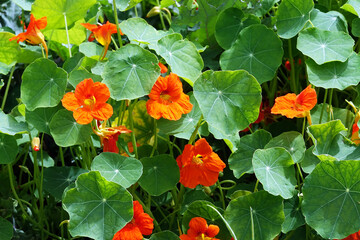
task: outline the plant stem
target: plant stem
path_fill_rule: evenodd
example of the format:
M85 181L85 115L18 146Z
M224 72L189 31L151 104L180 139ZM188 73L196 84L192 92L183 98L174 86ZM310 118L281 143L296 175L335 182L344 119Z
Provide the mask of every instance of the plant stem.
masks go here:
M328 89L325 89L324 100L323 99L323 104L320 116L319 123L320 125L322 120L324 110L326 105L327 96L328 92Z
M120 48L122 47L122 41L120 33L118 18L116 4L116 0L113 0L113 7L115 22L117 28L117 32L118 40Z
M297 95L297 88L295 78L295 66L293 57L292 52L292 48L291 39L289 39L288 42L289 59L291 67L290 76L290 85L292 92L296 93Z
M171 142L167 139L159 135L158 134L158 138L159 138L163 140L170 142L168 143L170 144L178 150L179 154L183 153L182 152L182 150L173 142Z
M202 114L201 116L195 128L195 129L192 134L189 140L188 144L192 144L195 140L198 130L202 124L203 116Z
M11 70L8 81L5 91L1 107L1 110L3 110L5 105L8 94L12 79L15 68L15 65L14 65Z
M217 187L219 188L221 199L223 209L225 210L226 207L225 202L223 191L220 183L218 179L217 182Z
M67 21L66 13L64 11L63 15L64 15L65 26L67 38L67 43L69 52L69 56L72 57L71 49L70 44L69 34L68 30Z
M329 112L328 116L327 121L331 121L329 120L334 118L333 117L332 115L333 115L332 103L333 93L334 89L333 88L330 90L329 101Z
M131 134L131 139L133 146L135 157L136 158L138 159L138 154L136 142L136 138L134 130L134 124L133 117L132 113L137 101L136 100L129 106L128 113L129 118L128 116L130 126Z
M167 31L166 30L166 27L164 21L161 9L161 6L159 0L157 0L157 4L160 9L160 14L159 12L160 19L162 26L163 30Z
M250 207L250 211L251 223L251 239L254 240L255 240L255 235L254 224L253 215L253 211L252 207Z
M153 118L154 130L153 128L154 134L154 142L151 154L150 153L150 157L152 157L154 155L155 151L157 148L157 136L158 138L157 133L157 120Z
M258 191L258 188L259 180L257 179L254 190L254 193Z

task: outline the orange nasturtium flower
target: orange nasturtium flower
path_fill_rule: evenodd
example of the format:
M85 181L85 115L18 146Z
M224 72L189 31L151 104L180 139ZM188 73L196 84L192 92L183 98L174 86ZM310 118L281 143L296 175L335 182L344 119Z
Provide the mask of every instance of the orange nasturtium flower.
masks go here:
M315 106L317 102L317 98L316 91L309 86L305 89L298 95L291 93L284 95L286 96L277 97L275 100L275 105L271 108L271 113L276 114L280 114L288 118L292 118L296 117L300 118L303 117L307 117L310 125L311 125L310 110Z
M189 225L190 228L188 229L187 234L182 234L180 237L181 240L220 240L214 237L219 233L220 230L218 226L214 225L208 225L206 220L204 218L200 217L195 217L190 220Z
M44 48L46 53L46 57L48 57L48 49L44 39L44 35L40 32L40 30L45 28L47 24L47 18L46 16L36 20L32 13L30 16L30 22L27 28L27 30L24 24L24 29L26 29L26 32L21 33L9 39L9 41L12 41L17 39L17 43L25 41L30 42L28 43L36 45L41 44Z
M168 70L168 69L165 65L160 62L158 64L160 68L160 71L162 74L167 72Z
M107 20L106 24L102 25L91 24L87 23L81 23L82 27L83 26L92 32L89 37L88 39L91 43L95 38L100 44L104 46L104 53L102 57L102 59L105 57L109 46L111 42L111 35L118 32L115 24L109 23ZM120 34L123 35L123 34L120 29Z
M189 188L195 188L199 184L205 186L210 186L215 184L218 179L219 174L226 166L216 153L214 153L211 147L208 143L205 138L202 138L197 141L194 146L190 144L186 145L182 154L178 156L176 160L178 165L180 169L180 183Z
M75 93L71 92L66 93L62 99L62 105L68 110L73 112L73 116L77 123L82 124L89 124L94 118L98 120L106 120L111 117L113 113L113 109L111 105L106 103L110 96L109 88L103 83L97 82L94 83L90 77L89 79L85 79L76 86Z
M156 82L152 88L149 95L149 99L146 104L147 111L150 116L156 119L160 119L162 117L166 119L173 120L179 120L182 114L186 114L190 112L193 106L189 100L189 96L183 93L182 83L177 75L173 73L169 73L171 74L165 77L159 76Z
M153 227L153 220L146 212L145 214L141 205L138 201L133 201L133 209L134 213L133 218L125 227L120 230L114 235L113 240L141 240L143 239L143 235L149 235L152 233Z

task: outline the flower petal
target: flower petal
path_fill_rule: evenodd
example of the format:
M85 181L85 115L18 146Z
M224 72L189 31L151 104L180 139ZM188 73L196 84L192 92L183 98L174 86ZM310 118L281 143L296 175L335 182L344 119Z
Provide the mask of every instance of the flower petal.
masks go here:
M99 120L106 120L110 118L113 114L113 109L111 105L106 103L101 103L103 104L96 104L96 108L91 111L91 115L95 118Z
M93 117L90 112L86 110L83 108L79 108L74 111L73 112L73 116L77 123L85 125L90 123L93 119Z
M106 84L99 82L95 82L92 87L93 96L95 97L96 101L96 103L105 103L110 97L110 93L109 89L106 85Z
M75 96L79 101L82 104L85 99L87 99L92 98L93 94L93 85L94 83L92 79L90 78L86 79L85 79L76 86L75 92Z
M78 101L73 92L69 92L65 94L61 101L64 108L65 108L70 111L74 111L79 108L81 107L81 106Z
M206 235L209 237L214 237L218 234L220 230L218 226L216 225L209 225L208 229L206 231Z

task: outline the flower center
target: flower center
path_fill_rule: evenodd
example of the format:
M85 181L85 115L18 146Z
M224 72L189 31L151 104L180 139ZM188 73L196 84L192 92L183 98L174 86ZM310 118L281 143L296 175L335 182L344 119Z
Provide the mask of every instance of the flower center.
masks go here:
M95 105L96 101L95 97L93 95L92 98L86 99L84 101L84 105L90 108L91 108Z
M201 155L199 154L195 156L194 156L192 160L192 162L198 165L199 165L203 164L203 160Z
M173 101L169 100L171 97L170 95L165 92L163 92L160 94L160 98L166 101L171 103Z
M214 239L207 236L203 233L197 237L196 236L196 240L209 240Z

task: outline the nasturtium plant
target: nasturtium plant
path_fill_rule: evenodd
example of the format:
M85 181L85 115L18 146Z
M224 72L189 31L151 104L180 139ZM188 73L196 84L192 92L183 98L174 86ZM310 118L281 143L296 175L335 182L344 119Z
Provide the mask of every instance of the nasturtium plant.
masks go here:
M330 11L325 13L317 9L313 9L310 14L310 19L313 26L320 30L337 31L342 31L347 33L348 31L347 26L348 28L347 22L344 16L340 13L336 11ZM310 27L311 25L310 23L306 24Z

